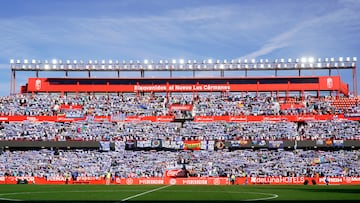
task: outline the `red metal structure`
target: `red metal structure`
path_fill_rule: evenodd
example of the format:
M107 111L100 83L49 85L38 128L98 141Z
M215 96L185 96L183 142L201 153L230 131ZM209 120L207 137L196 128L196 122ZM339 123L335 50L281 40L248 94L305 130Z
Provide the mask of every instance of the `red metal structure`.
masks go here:
M21 71L26 71L35 72L35 78L28 78L28 84L21 87L21 93L52 92L66 93L70 92L77 93L84 92L88 93L105 92L134 92L138 93L145 92L226 92L230 91L239 92L271 92L271 94L281 94L287 96L294 93L300 96L304 96L304 92L310 91L317 92L318 98L321 92L325 91L332 96L347 96L351 93L357 97L356 57L339 57L338 59L332 58L319 59L309 58L304 58L292 60L276 59L272 63L268 60L233 60L229 61L225 60L221 61L204 60L200 62L193 60L184 61L184 60L170 62L166 60L161 60L155 64L153 61L144 60L144 62L130 60L130 62L114 60L90 60L86 62L79 60L68 60L64 61L60 60L45 61L33 60L10 60L11 76L10 94L16 94L16 72ZM350 90L347 84L341 81L339 71L345 69L352 69L352 89ZM39 72L50 72L48 71L65 72L65 78L39 78ZM112 72L117 73L117 77L109 78L96 78L92 77L92 72ZM273 77L262 77L267 74L256 77L249 77L247 72L255 72L258 71L274 71ZM212 71L220 73L218 77L206 78L196 77L196 72ZM328 75L324 76L303 76L302 72L307 70L312 72L328 70ZM145 77L145 73L155 72L160 71L168 73L168 77L161 78L157 77ZM180 72L192 72L193 77L183 78L179 78L173 77L173 73ZM120 75L124 72L136 72L140 73L140 78L125 78ZM82 78L75 78L69 77L69 72L86 72L88 77ZM225 77L226 73L233 73L231 72L245 73L240 77ZM292 71L293 76L279 76L278 71ZM332 75L332 70L336 70L337 75Z
M340 76L319 76L317 77L244 77L230 78L226 77L220 78L135 78L131 79L119 78L34 78L28 78L28 84L22 88L22 93L50 93L57 92L62 94L66 93L101 92L109 93L118 92L134 92L138 93L145 92L213 92L271 92L277 96L281 93L289 94L295 92L300 93L299 95L304 96L304 92L309 91L326 91L335 93L337 95L349 95L348 85L341 81Z

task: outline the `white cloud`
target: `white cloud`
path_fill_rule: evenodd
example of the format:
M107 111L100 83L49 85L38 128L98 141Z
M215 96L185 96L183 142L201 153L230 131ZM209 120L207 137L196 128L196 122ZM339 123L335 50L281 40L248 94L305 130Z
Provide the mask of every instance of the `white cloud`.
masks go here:
M296 24L290 29L272 37L265 42L260 48L245 55L239 58L255 58L267 55L279 49L292 47L290 48L296 51L297 47L303 47L309 45L310 48L315 43L321 46L321 41L329 44L340 45L345 42L353 41L353 37L356 37L356 32L351 32L352 29L360 29L360 16L355 8L360 5L359 1L355 4L351 4L353 0L342 0L344 7L343 7L320 16L314 16L312 19L306 20Z

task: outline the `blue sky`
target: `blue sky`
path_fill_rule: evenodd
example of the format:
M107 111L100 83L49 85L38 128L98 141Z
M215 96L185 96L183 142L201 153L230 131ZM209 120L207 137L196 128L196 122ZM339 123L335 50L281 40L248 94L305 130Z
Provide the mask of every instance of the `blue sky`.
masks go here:
M0 80L0 96L9 95L10 72L9 59L35 59L40 60L65 59L90 60L88 59L139 60L182 59L189 60L215 59L260 58L264 59L314 57L359 57L360 43L360 1L355 0L210 0L32 0L0 0ZM34 73L17 73L17 85L25 84L28 77L34 77ZM344 81L351 81L351 70L337 72L342 76ZM64 76L53 72L41 73L39 77L51 77ZM81 73L70 73L70 76L79 77L86 75ZM109 73L99 73L98 77L107 77ZM306 74L323 74L311 72Z

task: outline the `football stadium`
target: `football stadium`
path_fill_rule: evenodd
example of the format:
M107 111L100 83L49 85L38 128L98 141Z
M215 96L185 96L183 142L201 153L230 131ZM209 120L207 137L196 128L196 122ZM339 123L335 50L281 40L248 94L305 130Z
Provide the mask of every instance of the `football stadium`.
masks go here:
M233 201L348 200L360 200L360 98L357 94L356 57L339 57L335 58L254 59L250 60L159 60L128 61L114 60L10 60L10 95L0 97L0 201L6 201L190 201ZM17 72L31 72L35 76L27 78L27 82L17 89ZM351 71L353 81L344 81L338 70ZM112 72L113 77L93 77L93 72ZM207 71L219 73L217 77L205 77L198 74ZM63 77L42 77L49 72L58 72ZM71 72L83 72L87 77L71 77ZM303 75L307 71L320 71L327 74ZM164 77L152 77L153 72L163 72ZM137 77L123 77L126 72L132 72ZM183 72L191 73L192 77L180 77ZM268 76L264 71L273 73Z

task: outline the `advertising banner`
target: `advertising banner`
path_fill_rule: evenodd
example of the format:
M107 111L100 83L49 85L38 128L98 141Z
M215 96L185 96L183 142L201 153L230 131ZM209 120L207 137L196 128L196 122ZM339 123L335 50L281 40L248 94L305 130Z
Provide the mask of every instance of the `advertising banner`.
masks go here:
M333 140L333 146L336 147L344 147L344 140Z
M166 174L165 178L159 177L138 178L132 177L126 178L116 177L110 184L131 185L162 185L166 184L177 185L226 185L230 184L227 177L194 177L182 178L177 176L181 172L180 168L179 170L169 170L164 174ZM314 183L320 185L326 185L325 181L326 177L282 177L278 176L274 177L236 177L235 184L240 185L246 184L255 185L259 184L270 185L301 185L306 182L310 185ZM20 181L26 180L28 184L66 184L66 179L62 176L58 176L46 178L42 177L26 176L22 177L6 176L0 176L0 184L16 184ZM352 177L327 177L330 185L360 185L360 177L350 176ZM94 177L80 177L75 181L70 178L68 184L106 184L104 178Z
M201 148L201 144L199 140L190 140L192 141L187 140L189 141L183 141L184 143L184 150L200 150Z
M154 148L161 148L162 146L162 140L160 139L155 139L151 140L151 147Z
M268 141L269 146L267 147L272 148L284 148L284 142L280 140L272 140Z
M205 140L207 141L201 141L200 146L201 150L205 150L212 151L215 149L215 141L211 140L212 141L208 140Z
M169 109L172 111L173 110L178 110L187 111L191 111L193 107L191 104L174 104L170 105Z

